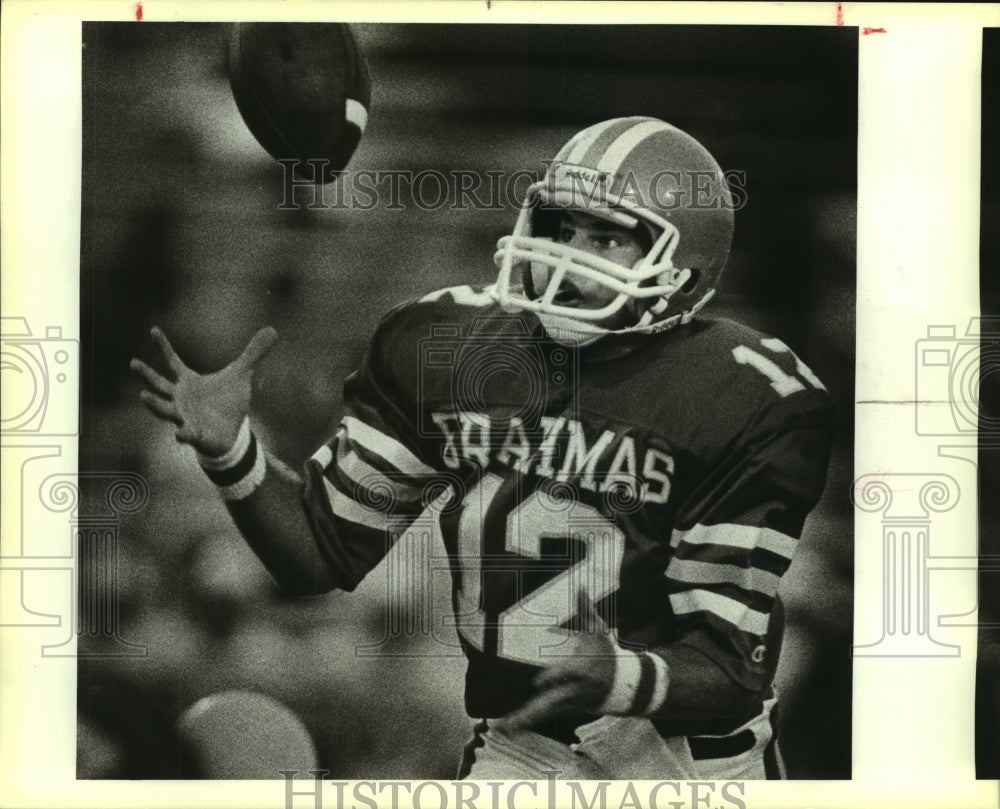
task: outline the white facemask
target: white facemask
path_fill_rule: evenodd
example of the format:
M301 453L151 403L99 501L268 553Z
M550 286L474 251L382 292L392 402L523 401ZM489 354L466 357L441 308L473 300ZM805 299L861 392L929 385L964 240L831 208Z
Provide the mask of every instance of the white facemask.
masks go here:
M590 323L554 314L539 312L537 316L549 337L553 340L567 347L584 347L592 344L611 332L608 330Z
M610 330L592 323L550 313L538 312L536 315L550 338L567 347L576 348L588 346L610 334L651 334L658 333L691 321L694 317L714 295L715 291L711 289L700 301L685 311L660 321L649 323L643 323L620 329Z

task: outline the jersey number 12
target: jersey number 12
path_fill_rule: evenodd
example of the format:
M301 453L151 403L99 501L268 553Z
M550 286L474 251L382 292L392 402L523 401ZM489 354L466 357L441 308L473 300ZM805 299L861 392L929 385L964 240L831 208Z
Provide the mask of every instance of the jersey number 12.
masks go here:
M490 622L481 607L485 516L504 480L496 473L488 473L467 493L458 526L459 557L461 580L456 617L459 633L475 648L484 651L486 631L495 629L497 633L497 654L501 657L537 665L570 652L568 647L562 648L570 633L561 627L569 622L576 610L577 592L583 587L593 603L615 592L625 546L624 534L594 508L578 501L553 501L551 496L536 490L507 515L505 531L505 551L535 560L542 559L541 542L542 537L564 537L581 541L587 549L583 557L500 613L495 623Z

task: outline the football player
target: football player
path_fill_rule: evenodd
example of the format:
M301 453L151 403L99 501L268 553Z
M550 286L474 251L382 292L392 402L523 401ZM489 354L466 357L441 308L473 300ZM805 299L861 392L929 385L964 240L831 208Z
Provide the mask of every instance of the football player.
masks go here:
M193 448L249 543L282 587L301 595L355 587L412 521L429 509L437 516L452 568L455 625L468 661L464 705L477 724L459 773L469 778L752 779L784 777L776 745L776 696L772 684L781 646L783 615L778 590L805 522L824 487L832 435L831 402L821 382L782 342L732 322L698 315L712 295L731 246L734 195L716 161L696 139L660 120L633 116L596 123L569 140L528 193L513 233L498 245L498 281L484 290L461 285L391 310L374 333L361 367L344 383L345 415L338 430L295 472L264 452L248 423L253 371L277 338L272 328L259 331L239 358L218 373L201 376L187 368L158 329L152 333L163 372L134 359L145 404Z

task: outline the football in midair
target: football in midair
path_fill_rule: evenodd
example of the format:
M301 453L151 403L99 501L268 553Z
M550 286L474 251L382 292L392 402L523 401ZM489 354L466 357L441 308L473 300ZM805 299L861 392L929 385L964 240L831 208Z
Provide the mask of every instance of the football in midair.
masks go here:
M243 120L260 145L276 159L298 161L294 168L298 178L320 183L330 182L345 168L356 149L367 123L370 100L370 76L366 60L350 27L342 23L241 23L234 25L229 43L228 67L231 89Z

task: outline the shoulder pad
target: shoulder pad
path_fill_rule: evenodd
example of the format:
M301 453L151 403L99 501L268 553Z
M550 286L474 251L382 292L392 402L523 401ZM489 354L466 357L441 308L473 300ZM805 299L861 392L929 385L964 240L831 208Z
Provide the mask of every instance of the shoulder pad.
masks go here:
M431 303L436 302L447 296L456 304L464 306L483 307L492 305L496 302L492 294L493 287L475 288L469 285L463 285L440 289L430 293L419 299L418 303Z

